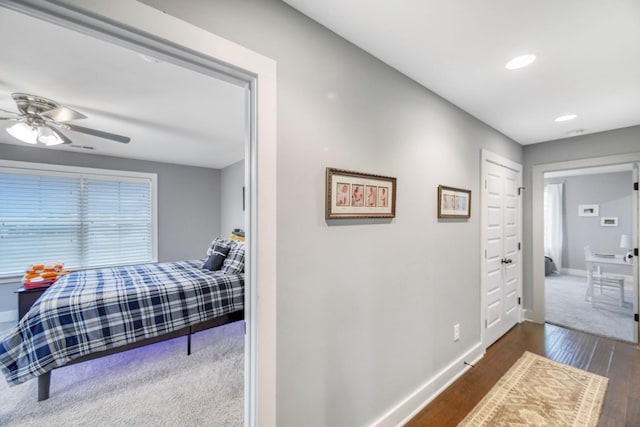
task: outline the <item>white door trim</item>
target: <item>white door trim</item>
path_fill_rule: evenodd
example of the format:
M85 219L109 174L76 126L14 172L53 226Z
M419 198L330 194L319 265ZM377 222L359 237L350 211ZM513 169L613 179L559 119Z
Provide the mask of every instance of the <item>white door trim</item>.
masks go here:
M486 163L490 162L516 171L518 175L518 182L519 192L522 187L522 165L509 159L484 149L481 149L481 175L480 179L481 195L481 209L480 213L481 217L480 244L481 282L481 316L480 320L481 336L481 340L485 349L488 347L485 334L486 310L486 293L487 287L485 255L485 244L487 223L488 219L485 213L487 208L487 201L486 188L484 183L484 179L486 172ZM520 248L521 260L518 273L519 278L518 293L522 299L523 291L523 261L522 252L523 214L522 193L518 201L519 207L519 218L517 219L520 223L518 234L518 239L520 243ZM518 317L520 323L523 319L522 303L518 308Z
M532 167L532 197L531 201L532 227L532 252L529 259L532 267L533 302L532 307L534 311L528 312L528 319L538 323L545 323L544 272L544 217L543 213L544 191L544 173L548 172L620 164L636 163L640 162L640 152L615 155L534 165ZM638 304L638 258L634 258L634 287L636 294L634 305ZM638 242L637 224L633 239ZM633 330L637 339L637 322Z
M632 210L632 241L635 242L634 247L639 248L640 216L640 196L639 191L633 191L632 200L633 209ZM637 257L634 256L633 261L633 268L632 272L633 278L632 282L633 286L633 293L634 297L633 302L633 313L639 313L640 305L640 279L640 263ZM640 177L640 163L634 163L632 173L633 182L638 184ZM634 342L636 343L640 342L640 331L638 322L634 321L633 324L633 334Z
M153 52L156 57L172 59L175 63L245 86L250 90L250 121L246 149L249 154L245 160L245 180L250 207L245 212L248 250L245 279L245 319L247 326L245 345L245 426L276 426L276 418L276 178L276 64L273 60L139 2L127 0L63 0L55 3L36 0L0 0L1 5L65 27L128 47L136 46L136 50Z

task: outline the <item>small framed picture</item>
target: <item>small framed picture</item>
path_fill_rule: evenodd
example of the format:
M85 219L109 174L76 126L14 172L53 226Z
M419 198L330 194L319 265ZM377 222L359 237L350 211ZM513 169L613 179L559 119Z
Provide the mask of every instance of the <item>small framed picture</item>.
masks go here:
M396 188L396 178L330 168L326 168L326 218L395 218Z
M618 217L601 217L601 226L606 227L617 227L618 225Z
M440 185L438 188L438 210L437 214L438 218L470 218L471 214L471 191L457 188Z
M578 208L578 215L581 216L599 216L599 205L595 204L587 204L583 205L579 205Z

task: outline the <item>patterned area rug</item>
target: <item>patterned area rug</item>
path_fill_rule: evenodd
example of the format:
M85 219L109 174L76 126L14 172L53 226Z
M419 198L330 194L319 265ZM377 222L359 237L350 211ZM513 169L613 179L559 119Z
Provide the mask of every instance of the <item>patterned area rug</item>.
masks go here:
M583 370L562 364L526 351L519 359L458 426L466 426L597 426L609 378L602 377Z

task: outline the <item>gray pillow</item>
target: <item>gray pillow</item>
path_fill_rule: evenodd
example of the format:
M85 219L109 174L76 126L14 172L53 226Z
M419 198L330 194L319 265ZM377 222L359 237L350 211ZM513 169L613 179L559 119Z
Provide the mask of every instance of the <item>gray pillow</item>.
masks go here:
M229 252L230 248L229 246L219 245L215 244L207 252L210 254L201 267L203 269L214 271L220 270Z

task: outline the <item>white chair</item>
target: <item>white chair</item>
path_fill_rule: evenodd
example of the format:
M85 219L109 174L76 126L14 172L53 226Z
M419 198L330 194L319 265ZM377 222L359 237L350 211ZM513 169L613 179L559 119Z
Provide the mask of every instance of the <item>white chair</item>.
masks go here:
M595 298L594 291L594 286L599 284L600 290L600 294L602 294L603 287L617 288L620 293L620 306L624 306L624 276L612 274L604 273L599 265L594 265L594 257L590 249L590 246L585 246L585 261L587 273L587 293L585 298L587 301L590 297L592 304Z

